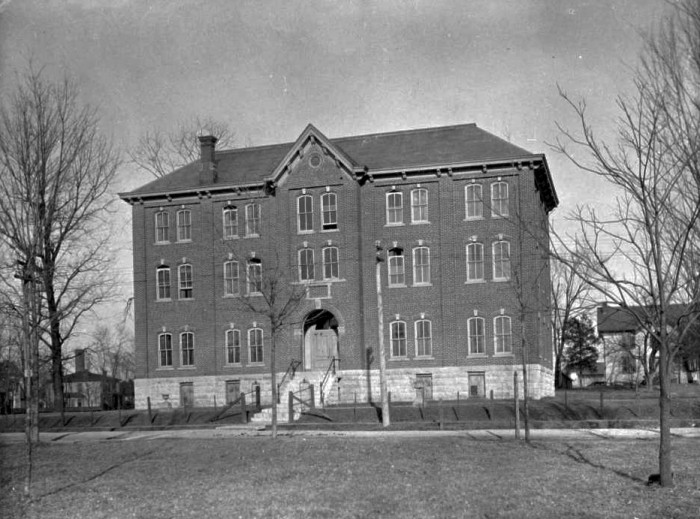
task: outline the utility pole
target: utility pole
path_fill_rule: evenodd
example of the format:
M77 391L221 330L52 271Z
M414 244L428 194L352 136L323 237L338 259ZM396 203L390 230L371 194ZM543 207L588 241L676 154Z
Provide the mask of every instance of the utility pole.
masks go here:
M380 242L376 240L375 245L377 250L376 255L376 282L377 300L378 322L379 356L380 391L381 395L382 411L382 422L384 428L390 426L390 415L386 377L386 361L384 339L383 304L381 286L381 264L384 260L382 255L383 249Z

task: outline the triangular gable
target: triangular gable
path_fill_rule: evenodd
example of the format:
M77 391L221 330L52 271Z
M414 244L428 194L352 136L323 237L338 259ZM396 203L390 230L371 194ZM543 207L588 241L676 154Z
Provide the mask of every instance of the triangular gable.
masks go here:
M347 175L354 179L356 173L362 170L344 151L332 142L316 128L309 123L291 148L269 177L273 184L279 185L291 171L296 161L302 158L306 147L311 143L318 145L323 151L327 155L335 160L336 164L340 169L344 170Z

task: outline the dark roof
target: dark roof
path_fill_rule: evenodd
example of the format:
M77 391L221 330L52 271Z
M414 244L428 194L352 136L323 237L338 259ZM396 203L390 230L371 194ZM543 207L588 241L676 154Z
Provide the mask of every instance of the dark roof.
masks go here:
M617 306L604 305L597 308L597 325L598 333L614 333L635 332L641 329L640 321L646 321L653 316L653 307L647 307L637 306L624 308ZM668 310L668 318L671 323L676 322L686 316L688 312L688 306L679 304L671 304Z
M331 143L345 154L355 166L373 171L407 169L431 166L485 162L500 160L538 158L542 156L535 155L471 124L411 130L328 139ZM218 177L217 186L232 186L259 183L267 179L297 143L284 144L216 151ZM204 187L199 184L198 174L201 163L196 161L122 196L126 198L135 196L175 192Z
M80 371L80 372L64 375L63 379L65 383L82 382L92 382L101 381L118 380L117 379L107 375L98 374L87 371Z

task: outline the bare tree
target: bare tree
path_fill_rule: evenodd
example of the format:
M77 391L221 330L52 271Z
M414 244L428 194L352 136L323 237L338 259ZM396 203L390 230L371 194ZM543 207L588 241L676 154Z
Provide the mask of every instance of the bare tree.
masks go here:
M641 57L641 64L634 76L635 93L629 97L618 97L617 139L614 145L596 138L587 116L585 101L575 101L565 93L560 94L578 117L581 128L575 133L560 127L562 136L554 146L581 169L607 181L618 194L615 206L606 215L590 207L579 207L571 216L579 229L570 248L563 239L559 244L567 254L561 261L572 265L572 258L586 266L585 281L611 302L624 308L639 307L632 314L659 349L660 418L659 479L662 486L672 486L670 419L670 383L672 362L680 344L668 330L684 336L683 326L697 310L698 296L697 276L687 275L697 267L688 265L688 260L697 257L697 229L700 212L700 107L697 92L700 76L700 4L688 0L648 38ZM687 311L684 318L672 321L668 310L674 302L684 304Z
M91 354L91 361L97 370L108 373L111 377L123 380L132 380L134 373L134 338L132 333L122 324L116 325L99 325L93 333L91 341L87 349Z
M261 258L255 257L250 257L238 263L245 266L245 286L238 299L239 305L242 310L258 315L267 320L270 328L270 366L272 401L272 437L277 438L277 402L276 353L281 334L284 330L299 322L299 311L306 297L306 286L293 281L290 269L284 267L280 262L278 257Z
M590 287L585 280L585 275L581 276L584 266L573 258L570 264L563 263L557 259L555 254L551 260L552 296L552 310L551 314L555 359L555 383L560 389L563 385L563 374L562 369L563 355L566 343L563 335L564 325L568 320L589 308L590 304Z
M36 299L40 329L39 338L50 351L55 409L63 409L63 387L62 348L81 319L98 304L110 298L112 291L109 209L114 200L110 188L120 163L118 154L99 132L99 120L94 109L79 102L77 88L66 79L55 83L43 79L41 71L30 70L19 79L17 89L0 110L0 241L6 260L0 267L0 296L5 304L19 315L23 313L21 302L21 288L17 286L15 261L23 266L21 276L31 287Z
M154 129L147 131L140 139L136 147L129 152L131 161L158 179L185 165L198 160L200 156L200 147L197 137L201 135L212 135L216 137L218 146L224 149L233 147L235 140L235 134L229 127L227 123L210 118L197 118L180 121L176 127L169 131Z

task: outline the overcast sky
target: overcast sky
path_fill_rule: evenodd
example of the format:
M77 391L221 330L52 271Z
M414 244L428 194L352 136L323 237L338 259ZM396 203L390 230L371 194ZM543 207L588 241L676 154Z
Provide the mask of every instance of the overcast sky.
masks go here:
M552 218L558 220L581 201L605 203L605 187L578 171L546 146L557 137L556 121L572 127L574 120L557 93L557 85L588 100L593 123L604 136L615 118L614 97L629 88L630 73L641 43L640 33L659 20L668 6L663 0L489 0L403 1L177 0L0 0L0 91L7 92L30 58L54 77L66 73L78 82L85 100L100 107L104 128L122 147L133 146L142 132L150 127L169 127L179 120L201 115L225 120L235 129L239 145L294 141L309 122L330 138L351 135L472 122L533 152L546 152L561 203ZM120 189L135 188L149 178L126 166L120 180Z

